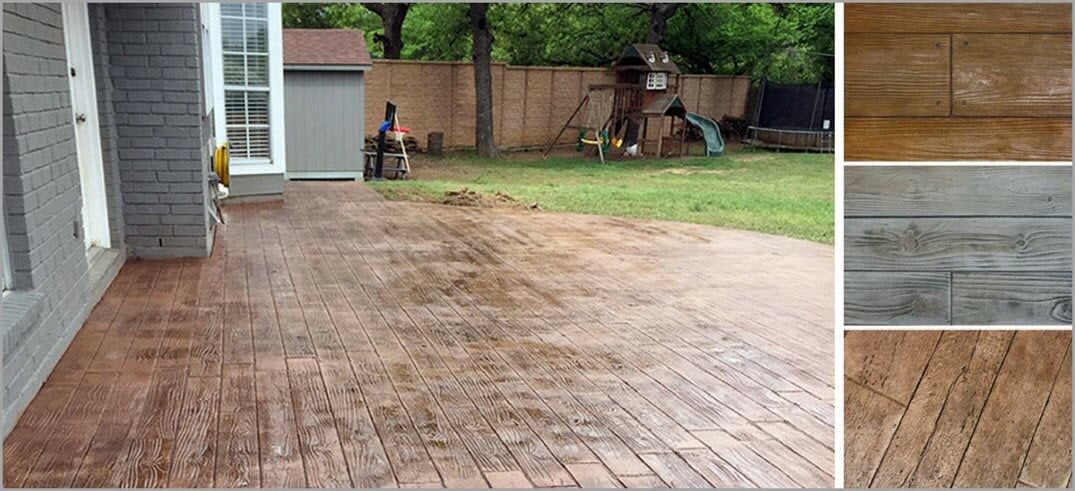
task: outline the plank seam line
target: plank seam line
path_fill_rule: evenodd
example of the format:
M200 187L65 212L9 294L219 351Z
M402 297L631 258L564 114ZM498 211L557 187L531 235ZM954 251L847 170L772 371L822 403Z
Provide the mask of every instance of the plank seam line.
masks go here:
M1006 361L1017 334L1016 332L1010 339L1001 363L998 367L996 372L984 399L983 405L976 419L969 438L957 465L951 481L947 485L947 487L952 487L959 474L966 455L974 439L979 424L991 397L993 390Z
M880 467L886 459L892 443L901 426L909 408L911 401L913 401L917 393L926 372L932 363L944 334L942 330L936 341L930 356L918 377L913 391L900 415L900 419L891 437L889 438L881 458L877 466L872 471L868 486L872 487L879 471Z
M845 376L845 381L850 382L857 386L889 401L901 407L905 408L908 406L898 401L894 398L870 386L863 382L852 377Z
M1046 410L1053 397L1057 382L1063 369L1066 367L1070 370L1071 364L1064 365L1063 360L1069 359L1068 354L1070 350L1070 340L1069 345L1065 350L1053 379L1050 385L1050 390L1045 402L1039 415L1030 439L1023 453L1019 467L1019 471L1016 477L1016 485L1021 479L1024 471L1028 463L1029 453L1042 422Z
M938 423L943 415L949 401L952 391L959 380L966 375L965 371L951 381L946 392L944 400L933 423L933 427L927 439L926 443L923 447L915 464L909 475L909 479L913 479L919 468L925 455L931 444L936 433ZM981 341L982 331L977 331L975 343L970 355L967 360L968 367L973 360L976 354ZM908 487L909 483L905 481L899 485ZM942 330L942 338L944 333Z

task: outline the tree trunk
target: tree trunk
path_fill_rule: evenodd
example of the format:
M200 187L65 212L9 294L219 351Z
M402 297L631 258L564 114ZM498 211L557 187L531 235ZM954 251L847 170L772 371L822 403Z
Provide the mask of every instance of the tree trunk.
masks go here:
M488 4L471 3L469 12L472 34L472 53L475 82L476 116L476 125L475 132L477 155L484 157L495 157L497 152L494 139L493 120L492 80L491 75L491 48L493 40L493 36L489 28L487 16Z
M646 43L649 44L659 45L663 40L665 36L667 28L667 20L673 16L682 4L651 4L648 9L649 11L649 19Z
M384 33L373 36L375 40L381 42L383 50L383 59L399 59L403 48L402 33L403 23L411 4L397 3L364 3L363 6L375 13L382 19Z

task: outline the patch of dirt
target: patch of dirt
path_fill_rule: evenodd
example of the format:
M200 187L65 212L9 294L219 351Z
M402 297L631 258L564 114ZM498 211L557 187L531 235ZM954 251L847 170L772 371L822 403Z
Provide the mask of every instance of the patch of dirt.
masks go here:
M682 168L668 168L657 172L660 174L687 175L694 175L698 174L709 175L722 175L735 174L749 172L750 169L743 168L729 169L704 169Z
M541 211L542 209L538 203L524 203L503 192L499 191L491 195L484 195L477 191L466 188L449 191L445 193L445 197L441 202L442 204L456 206L487 207L503 207L521 209L528 209L534 211Z

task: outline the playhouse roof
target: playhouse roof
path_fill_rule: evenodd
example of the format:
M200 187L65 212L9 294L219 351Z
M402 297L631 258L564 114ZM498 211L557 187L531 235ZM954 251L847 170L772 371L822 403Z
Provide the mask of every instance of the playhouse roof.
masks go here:
M666 116L670 115L681 116L686 112L685 106L680 98L677 94L666 94L655 99L647 106L640 111L644 116Z
M284 65L320 66L327 65L334 66L371 66L372 61L366 46L362 31L350 29L283 29Z
M634 44L627 47L613 65L615 69L625 69L661 72L667 72L675 74L681 73L677 66L671 59L667 52L660 49L659 46L651 44Z

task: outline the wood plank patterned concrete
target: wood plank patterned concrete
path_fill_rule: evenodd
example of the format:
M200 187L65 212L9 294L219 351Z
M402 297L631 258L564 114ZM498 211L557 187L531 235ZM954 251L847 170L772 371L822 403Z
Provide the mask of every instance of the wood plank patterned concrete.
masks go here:
M1037 487L1056 488L1069 487L1071 476L1071 331L930 331L849 331L845 337L845 485L849 488L953 487L988 488Z
M576 215L386 202L361 183L288 183L285 203L228 205L213 255L206 260L132 261L125 266L4 444L4 486L272 487L831 486L833 481L832 247L754 233L691 225ZM1048 476L1051 463L1032 471Z
M846 81L845 158L849 161L935 161L990 160L1071 161L1071 9L1069 4L1008 4L956 3L928 5L887 3L850 5L845 11Z
M895 166L850 166L845 168L844 323L848 325L1020 325L1071 324L1071 166Z

